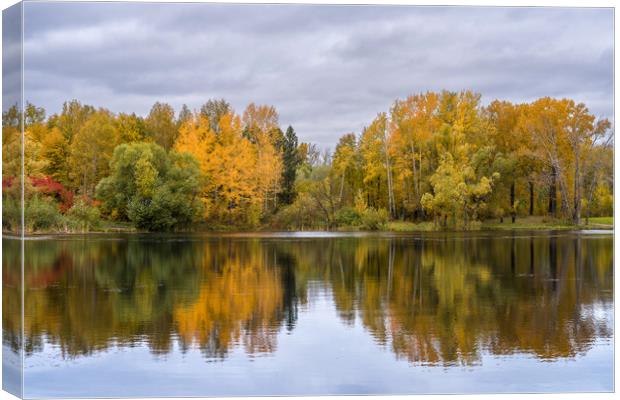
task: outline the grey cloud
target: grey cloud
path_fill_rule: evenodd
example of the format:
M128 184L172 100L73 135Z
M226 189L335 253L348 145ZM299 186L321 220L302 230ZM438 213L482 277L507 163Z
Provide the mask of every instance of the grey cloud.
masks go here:
M21 51L21 40L22 26L21 9L19 5L15 5L4 10L2 15L3 21L2 34L3 38L2 55L3 73L2 71L3 91L3 96L2 100L3 106L3 111L5 111L15 104L21 104L21 80L22 74Z
M178 110L183 102L196 109L210 97L225 97L239 113L250 102L273 104L279 110L281 123L294 125L301 139L332 147L343 133L360 131L378 112L387 110L394 100L418 91L472 89L483 93L483 102L498 98L525 102L541 96L567 96L586 103L597 116L613 117L613 11L609 9L426 7L386 6L347 6L121 3L32 3L25 5L25 65L27 99L56 113L64 101L73 98L116 111L135 111L144 115L155 101L168 101Z

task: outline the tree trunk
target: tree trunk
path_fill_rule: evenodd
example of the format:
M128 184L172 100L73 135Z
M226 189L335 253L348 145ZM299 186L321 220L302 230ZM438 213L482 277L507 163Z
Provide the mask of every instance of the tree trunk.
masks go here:
M407 186L407 180L403 178L402 183L402 188L403 192L401 208L400 217L402 219L404 219L407 212L406 206L407 202L407 197L403 194L408 193Z
M581 194L580 175L579 150L577 149L575 156L575 165L574 188L574 202L573 223L577 225L580 223L581 215Z
M555 216L557 207L557 190L556 185L557 187L556 176L556 169L553 165L551 168L551 181L549 189L549 200L548 211L550 215Z
M415 148L413 142L414 141L410 141L410 146L412 157L412 173L413 185L413 189L416 193L417 192L416 181L416 167L415 152Z
M569 203L568 195L569 191L564 177L560 173L559 178L560 195L561 201L561 209L563 216L568 218L572 217L571 207Z
M419 154L419 162L418 175L419 173L418 182L418 193L421 194L421 190L422 174L422 150L420 147Z
M384 131L384 139L385 161L387 173L388 197L388 211L390 218L394 218L394 200L393 189L392 174L387 142L387 136Z
M345 171L347 170L343 170L340 187L339 200L339 204L342 205L343 193L344 189L345 175Z
M394 194L393 189L392 174L391 167L389 163L389 157L388 160L387 174L388 180L388 205L390 218L393 218L395 213Z

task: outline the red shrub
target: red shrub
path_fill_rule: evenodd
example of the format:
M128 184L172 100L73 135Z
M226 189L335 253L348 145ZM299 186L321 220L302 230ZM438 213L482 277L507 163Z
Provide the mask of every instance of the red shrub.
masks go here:
M68 190L60 183L48 176L42 178L36 177L29 177L32 186L39 192L48 195L53 196L56 200L60 202L59 207L60 211L64 213L73 206L74 198L74 193Z
M8 189L12 187L13 185L14 177L10 176L8 176L2 178L2 189Z

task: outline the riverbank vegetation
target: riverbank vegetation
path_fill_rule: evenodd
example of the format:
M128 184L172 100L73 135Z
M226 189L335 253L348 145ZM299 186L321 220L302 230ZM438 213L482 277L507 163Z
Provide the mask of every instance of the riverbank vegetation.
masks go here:
M583 226L589 218L613 215L613 133L609 120L594 117L583 104L567 99L542 98L530 103L518 104L497 100L483 106L480 95L469 91L422 92L394 102L387 112L380 112L361 132L343 134L333 152L310 143L299 143L293 126L283 127L274 106L249 104L240 115L224 99L210 100L194 112L184 105L177 114L169 104L156 103L146 117L87 106L76 100L64 103L62 112L47 116L44 110L29 103L23 113L25 232L97 230L109 225L152 231L212 229L339 229L386 230L476 229L519 225L522 217L531 222L536 216L544 226ZM3 114L3 230L16 231L20 227L22 115L15 106Z

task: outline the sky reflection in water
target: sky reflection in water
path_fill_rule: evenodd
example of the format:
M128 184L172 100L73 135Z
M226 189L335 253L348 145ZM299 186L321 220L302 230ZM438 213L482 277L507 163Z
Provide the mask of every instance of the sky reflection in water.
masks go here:
M26 242L25 367L26 397L195 395L444 393L584 391L609 391L613 389L613 235L563 233L539 234L503 233L399 235L262 235L68 236ZM5 306L11 308L11 273L19 264L19 242L4 238ZM16 349L14 312L4 312L4 349Z

